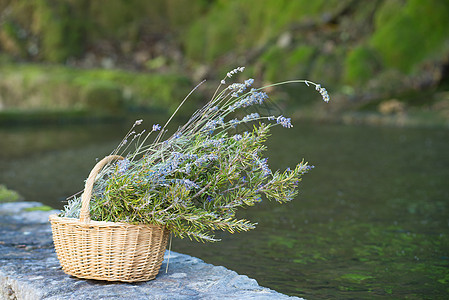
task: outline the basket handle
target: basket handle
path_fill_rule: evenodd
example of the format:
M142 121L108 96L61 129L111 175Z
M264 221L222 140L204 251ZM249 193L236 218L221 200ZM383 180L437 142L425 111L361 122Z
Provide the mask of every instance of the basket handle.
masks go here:
M109 155L104 158L97 163L91 171L86 181L84 191L81 197L82 206L80 213L80 221L87 223L90 221L89 204L91 199L93 186L95 181L96 177L103 167L109 163L115 160L123 160L124 158L119 155Z

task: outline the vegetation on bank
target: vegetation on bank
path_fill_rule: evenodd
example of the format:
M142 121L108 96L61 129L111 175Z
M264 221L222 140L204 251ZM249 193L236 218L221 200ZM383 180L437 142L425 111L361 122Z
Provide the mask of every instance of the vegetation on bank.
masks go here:
M155 74L121 70L83 69L59 65L25 64L8 64L1 67L2 78L0 86L2 101L0 109L0 124L22 124L82 122L119 120L143 112L158 112L164 114L171 113L196 84L186 76L165 73ZM428 91L405 95L401 98L379 99L364 103L358 103L336 92L332 94L336 100L331 106L296 101L296 94L309 92L305 89L292 85L284 88L280 93L273 93L273 100L284 110L290 110L293 119L297 120L301 119L339 122L349 124L361 124L402 126L449 127L449 92L442 91L438 92ZM206 84L193 93L185 104L181 114L195 110L209 94Z
M0 203L9 202L14 202L18 201L23 198L20 196L18 192L9 189L4 185L0 184Z
M33 211L49 211L53 210L53 208L49 206L45 205L40 205L42 206L29 207L24 209L24 211L30 212Z
M35 110L106 111L111 114L134 107L175 107L191 87L205 78L214 78L237 65L246 65L248 76L266 83L296 78L307 78L318 80L327 86L335 99L332 113L371 110L383 115L382 102L399 101L406 111L415 109L440 113L432 107L447 107L449 101L445 95L449 84L449 2L442 0L419 1L379 0L366 2L361 0L315 1L301 0L195 1L167 0L146 1L142 0L121 1L111 0L106 7L101 2L82 0L48 1L7 0L0 3L0 73L3 79L0 88L0 110L14 111ZM293 106L309 106L295 97L299 92L293 87L289 92ZM410 94L423 95L418 101L410 99ZM40 63L40 65L18 65L12 62Z
M54 121L66 118L80 118L97 117L101 118L118 117L129 111L144 109L170 109L178 103L172 99L182 99L191 87L189 79L184 76L175 74L149 74L132 72L123 70L83 69L69 67L61 65L15 64L10 64L1 66L2 79L0 83L1 99L0 120L12 122L17 118L25 117L31 120Z

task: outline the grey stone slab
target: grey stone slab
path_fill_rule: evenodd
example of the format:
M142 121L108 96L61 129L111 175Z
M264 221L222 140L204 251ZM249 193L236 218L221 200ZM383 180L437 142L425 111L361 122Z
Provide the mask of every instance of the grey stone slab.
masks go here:
M0 203L0 299L4 300L15 299L33 300L46 299L50 300L65 299L88 300L97 299L175 299L262 299L301 299L296 297L290 297L267 288L259 286L256 280L227 269L221 266L214 266L194 257L174 252L166 252L164 261L160 272L155 280L138 283L125 283L78 279L64 273L54 252L50 226L48 222L48 216L55 212L30 211L24 211L25 208L39 206L38 202ZM165 271L169 260L168 272Z

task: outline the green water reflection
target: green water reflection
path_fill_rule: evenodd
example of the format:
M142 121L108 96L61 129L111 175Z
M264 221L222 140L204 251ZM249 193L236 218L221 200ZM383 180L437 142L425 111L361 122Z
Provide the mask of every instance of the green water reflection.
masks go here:
M260 205L241 212L241 216L260 223L255 231L235 235L217 233L224 241L214 244L202 244L185 240L173 239L172 250L200 257L211 264L222 265L258 280L260 284L290 295L296 295L311 299L350 298L361 299L386 297L418 299L424 298L443 299L449 291L449 130L382 128L310 124L296 124L290 131L278 127L269 141L270 163L273 168L285 168L304 158L317 167L303 179L301 195L294 201L286 205L264 202ZM75 128L41 129L0 129L0 182L23 193L28 200L37 200L56 207L62 207L60 199L79 190L96 158L108 154L126 129L128 125L118 124L105 126L79 126ZM52 145L41 142L44 137L56 142Z

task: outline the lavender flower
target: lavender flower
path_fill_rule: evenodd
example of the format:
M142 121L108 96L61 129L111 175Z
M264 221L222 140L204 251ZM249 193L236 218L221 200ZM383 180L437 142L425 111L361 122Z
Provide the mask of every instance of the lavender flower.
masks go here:
M203 147L211 147L209 146L217 147L223 144L225 140L223 139L225 138L221 138L217 139L211 139L205 140L202 144Z
M234 128L241 122L237 119L233 119L228 122L231 126L233 128Z
M224 125L224 118L225 117L221 116L217 118L216 124L222 126Z
M117 163L118 168L118 172L121 174L124 174L130 165L130 161L127 159L122 159L124 160L119 160Z
M210 112L214 112L218 111L218 106L214 106L210 108L209 111Z
M259 165L263 172L263 176L265 177L271 174L271 170L268 165L267 162L268 159L266 158L259 160Z
M306 166L302 166L302 168L300 170L301 174L303 174L307 173L312 169L316 167L312 165L304 165Z
M249 230L255 227L249 221L235 219L235 213L238 207L251 206L265 198L283 202L293 199L297 192L296 188L303 174L314 167L301 162L292 170L272 172L268 164L268 159L262 156L265 141L273 124L266 125L262 123L247 132L236 131L232 129L243 123L268 119L287 128L292 128L291 119L283 116L268 116L257 113L248 113L244 118L232 116L232 111L263 104L269 96L260 89L251 88L254 82L252 78L239 83L234 83L226 87L219 86L210 102L196 113L169 138L162 140L163 135L159 134L153 142L147 138L149 134L141 139L143 132L137 134L133 131L134 127L141 124L143 120L137 120L118 148L112 154L119 154L129 158L105 167L97 180L91 210L93 220L127 221L147 224L156 223L172 228L175 235L210 241L214 240L208 233L211 228L218 228L232 232ZM329 96L324 88L312 82L296 80L290 82L302 82L307 85L313 84L324 100L329 102ZM229 72L220 84L225 85L227 79L244 70L242 66ZM151 132L163 130L159 124L154 124ZM166 124L170 122L178 110L177 108ZM136 147L129 147L136 142Z
M227 77L230 78L235 74L239 72L243 72L245 68L246 67L238 67L234 69L227 73Z
M277 117L276 122L281 125L286 128L290 128L294 126L291 123L291 118L286 118L281 115L282 116Z
M240 93L242 93L248 87L244 84L240 83L234 83L228 86L228 88L229 90L234 91L231 95L233 97L238 97Z
M158 124L154 124L152 128L153 131L159 131L161 128L162 127Z
M215 130L215 129L217 125L217 121L215 120L210 120L205 124L204 129L204 131L211 131Z
M254 79L250 78L246 80L245 80L244 84L248 87L252 85L254 83Z
M316 86L316 90L320 93L323 99L323 102L324 100L327 104L329 102L330 98L326 89L320 86L322 85L318 84Z
M260 116L258 113L253 113L251 114L250 114L246 116L242 119L242 122L247 122L255 120L261 117Z
M198 184L195 183L195 182L188 179L177 179L176 181L182 184L186 187L186 189L190 190L192 189L196 189L200 188Z
M267 94L264 92L258 92L254 89L252 89L249 95L246 97L238 101L232 105L228 108L229 111L233 111L239 108L243 107L247 107L256 104L261 104L265 101L264 100L268 98Z
M191 163L187 163L181 171L187 174L190 174L192 165Z
M200 167L205 165L210 162L218 159L218 155L214 153L210 153L210 154L205 155L198 157L198 158L194 163L196 166Z
M238 67L236 68L231 71L227 73L226 77L229 78L230 78L235 74L239 72L243 72L245 68L246 67ZM219 82L223 85L227 84L226 83L225 79L224 79Z
M235 141L238 141L242 139L242 135L238 134L237 134L232 137Z

